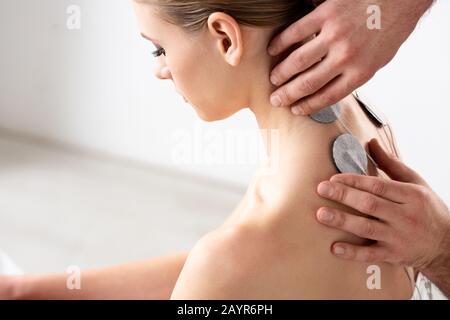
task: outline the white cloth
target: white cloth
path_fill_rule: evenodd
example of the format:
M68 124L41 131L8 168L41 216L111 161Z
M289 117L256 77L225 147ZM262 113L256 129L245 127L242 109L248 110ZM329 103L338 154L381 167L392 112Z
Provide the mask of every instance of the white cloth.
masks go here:
M416 283L416 287L413 296L410 300L448 300L442 292L427 278L423 274L419 272L417 278Z

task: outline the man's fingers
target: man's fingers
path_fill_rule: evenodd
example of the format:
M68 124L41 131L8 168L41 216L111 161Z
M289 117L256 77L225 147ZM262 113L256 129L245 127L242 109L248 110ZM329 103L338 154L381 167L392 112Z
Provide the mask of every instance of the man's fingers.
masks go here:
M376 244L369 246L362 246L354 245L347 243L338 242L333 244L331 250L333 254L340 258L362 262L372 263L383 262L388 262L389 260L388 250Z
M322 197L335 201L357 210L358 211L381 219L386 221L390 221L394 219L396 215L397 208L400 204L383 199L370 193L352 188L340 183L337 183L326 181L319 184L317 191Z
M387 154L384 150L379 143L377 139L372 139L369 143L369 147L371 155L377 163L380 168L394 180L404 182L419 184L423 185L427 185L425 181L413 170L407 166L402 162L398 159L394 157Z
M294 23L270 41L268 51L270 55L275 56L286 50L294 44L299 43L319 32L321 28L322 20L317 10L316 10Z
M363 238L380 241L389 241L391 238L388 227L383 223L376 220L366 218L347 213L333 208L320 208L317 213L317 219L322 223L328 226L348 232Z
M308 42L290 54L287 58L274 68L271 73L270 80L274 85L279 86L283 84L295 75L300 73L322 59L326 55L327 51L326 45L321 41L323 40L319 37Z
M395 181L387 180L378 177L358 175L356 174L349 174L340 174L333 176L330 180L331 182L344 184L348 186L359 190L368 192L385 199L400 203L407 203L411 198L411 189L408 184Z
M351 93L353 88L359 84L355 83L351 77L347 75L341 74L332 80L317 92L302 99L296 103L292 107L292 112L296 115L309 115L319 111L324 107L333 105Z
M331 58L325 57L325 59L321 61L278 89L271 95L271 102L273 97L278 96L281 101L281 106L290 106L303 97L314 93L338 75L338 71L332 66L333 62Z

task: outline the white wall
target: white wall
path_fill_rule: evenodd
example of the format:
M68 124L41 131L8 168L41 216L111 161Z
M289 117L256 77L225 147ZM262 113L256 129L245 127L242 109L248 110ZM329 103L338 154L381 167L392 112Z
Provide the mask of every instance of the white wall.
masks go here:
M172 157L177 131L184 130L192 133L192 140L198 130L226 128L256 128L251 117L241 114L224 123L207 124L199 121L192 109L175 92L173 85L170 81L163 82L155 78L153 72L155 61L151 53L155 48L140 37L135 18L129 1L117 0L39 0L2 0L0 4L1 38L6 40L2 46L0 65L0 127L15 129L67 142L155 163L173 166ZM222 166L219 171L214 167L202 165L191 165L183 168L202 174L217 176L234 181L246 181L255 166ZM70 32L66 27L66 9L71 4L80 5L82 12L82 29Z
M392 122L402 155L405 161L423 176L436 191L450 204L450 64L450 1L437 1L437 2L419 23L418 27L410 38L399 51L393 62L378 72L374 78L360 90L366 93L379 106Z
M212 130L204 142L220 148L217 152L224 151L224 130L232 128L239 130L255 129L256 125L248 112L243 112L224 122L209 124L200 122L191 108L177 95L171 82L156 80L153 75L154 59L150 52L155 49L139 37L137 26L129 0L1 0L0 5L0 37L2 41L0 59L0 127L17 130L73 144L171 167L181 167L172 161L172 154L180 142L173 137L180 129L188 130L194 140L199 130ZM401 50L395 60L383 70L363 89L388 116L393 124L405 160L423 174L446 200L450 201L450 190L447 186L450 179L449 127L450 75L450 1L439 1ZM203 165L181 166L185 170L240 183L246 183L256 166L251 165ZM75 31L66 29L66 8L72 4L79 5L82 11L82 29Z

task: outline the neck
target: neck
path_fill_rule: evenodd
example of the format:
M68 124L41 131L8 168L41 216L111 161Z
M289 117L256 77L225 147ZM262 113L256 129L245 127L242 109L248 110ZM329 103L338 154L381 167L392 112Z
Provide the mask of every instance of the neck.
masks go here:
M268 96L252 104L250 109L254 114L264 142L268 159L273 159L273 157L283 150L290 150L298 152L301 152L301 148L298 147L298 143L305 137L305 129L308 125L308 118L303 116L296 116L291 113L290 108L283 107L279 108L275 108L271 106ZM293 148L289 148L293 144L297 146Z
M329 148L330 142L340 134L345 132L339 123L327 124L318 123L307 116L296 116L291 113L290 108L283 107L275 108L271 106L268 93L266 99L261 99L259 103L254 103L250 108L254 114L261 132L266 151L267 161L262 165L263 172L268 172L269 176L277 176L287 180L286 176L293 176L293 170L299 175L307 175L311 173L311 168L317 165L318 158L328 164L323 167L333 168ZM363 142L369 138L364 132L366 131L361 125L365 116L363 111L352 102L352 96L348 96L341 101L341 118ZM273 92L271 88L268 92Z

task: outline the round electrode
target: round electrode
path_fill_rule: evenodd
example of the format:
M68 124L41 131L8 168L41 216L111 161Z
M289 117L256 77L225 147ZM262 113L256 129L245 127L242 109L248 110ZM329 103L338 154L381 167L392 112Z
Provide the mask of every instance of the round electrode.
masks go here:
M347 133L341 135L334 141L332 153L334 162L338 170L342 173L353 173L362 175L366 175L368 171L368 161L366 153L363 147L359 142L353 135Z
M309 117L318 122L328 124L336 121L340 115L341 109L341 107L339 103L338 103L328 107L324 108L318 112L311 115Z

